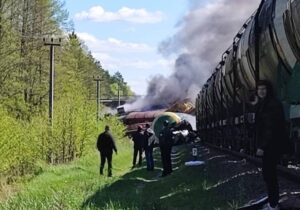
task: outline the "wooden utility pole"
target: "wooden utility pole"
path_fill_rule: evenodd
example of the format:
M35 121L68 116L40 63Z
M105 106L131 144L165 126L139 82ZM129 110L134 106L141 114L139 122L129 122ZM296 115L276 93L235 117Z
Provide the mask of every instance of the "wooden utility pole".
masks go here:
M1 37L2 32L2 16L0 15L0 39L2 36ZM2 0L0 0L0 14L2 14L3 14L2 9L3 11L2 4Z
M94 77L94 81L96 81L96 99L97 109L96 118L98 122L99 118L99 109L100 99L101 101L100 96L101 98L100 93L100 81L102 81L102 79L98 76L96 77Z
M120 106L120 81L118 79L118 106Z
M49 84L49 120L52 127L53 116L54 98L54 70L55 72L54 65L54 46L60 46L61 40L61 38L55 39L54 41L54 38L50 38L48 41L46 38L43 38L44 45L46 46L50 46L50 65Z

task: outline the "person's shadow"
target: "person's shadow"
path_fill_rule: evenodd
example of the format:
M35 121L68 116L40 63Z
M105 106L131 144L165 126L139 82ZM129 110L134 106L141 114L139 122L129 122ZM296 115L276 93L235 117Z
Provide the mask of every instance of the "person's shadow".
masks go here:
M159 150L154 151L155 165L155 171L147 171L144 163L142 167L137 167L121 177L118 177L118 180L110 184L102 186L93 194L84 201L81 207L83 209L94 209L92 208L101 209L166 209L161 207L159 202L155 203L150 203L152 199L140 196L143 194L143 190L147 184L147 189L151 188L155 193L155 188L160 186L161 179L165 179L160 177L162 171L160 158L160 154ZM177 168L182 165L185 159L181 152L176 152L172 158L172 160L177 162L173 163L173 167ZM164 196L153 193L153 196ZM134 197L138 198L133 200ZM161 193L167 193L166 191Z
M145 201L140 202L144 199L129 200L125 198L133 198L139 196L139 191L143 190L143 189L146 184L150 184L154 182L158 181L157 176L160 172L160 168L153 171L146 171L145 167L140 167L131 171L120 178L115 182L111 183L113 184L106 185L100 188L92 195L88 199L84 201L81 207L83 209L95 208L104 209L138 209Z

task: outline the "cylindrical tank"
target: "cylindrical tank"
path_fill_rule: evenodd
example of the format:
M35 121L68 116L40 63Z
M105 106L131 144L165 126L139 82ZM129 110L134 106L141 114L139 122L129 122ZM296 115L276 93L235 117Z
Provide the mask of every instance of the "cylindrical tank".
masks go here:
M177 129L177 128L183 121L188 122L188 123L194 131L195 129L196 131L196 119L194 115L192 115L184 113L166 112L164 112L156 117L153 122L151 126L151 128L154 132L156 138L158 138L159 134L161 131L163 127L164 121L168 120L169 124L169 126L174 128Z
M172 112L164 112L156 117L153 122L151 126L152 130L153 130L156 137L158 138L159 134L161 131L163 127L164 121L168 120L169 124L172 125L177 125L181 120L181 118L179 116Z
M153 110L155 111L137 112L132 112L126 115L122 118L122 120L127 126L127 133L131 133L137 130L138 126L146 127L145 126L146 122L147 123L151 124L154 119L165 111L166 110Z
M236 37L234 45L228 49L222 64L207 81L198 97L200 109L205 106L206 113L201 112L200 121L208 118L212 119L213 110L217 110L217 114L222 109L227 111L232 110L237 112L240 110L234 110L233 104L239 104L245 101L250 92L255 90L255 76L257 73L255 69L255 45L256 39L255 28L259 26L259 79L267 79L273 83L277 97L289 104L300 104L300 96L299 92L300 86L300 1L296 0L265 0L258 15L254 14L244 25ZM257 15L257 22L254 20Z

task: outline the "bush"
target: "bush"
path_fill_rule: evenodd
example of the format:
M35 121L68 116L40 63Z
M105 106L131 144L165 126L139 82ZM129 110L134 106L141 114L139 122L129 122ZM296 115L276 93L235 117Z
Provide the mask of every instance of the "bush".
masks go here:
M2 174L15 176L18 175L23 175L29 171L32 171L34 168L34 163L37 156L37 147L36 143L32 141L31 132L27 130L27 125L23 124L12 117L0 106L0 160L1 158L0 167L0 173Z
M104 130L105 125L109 125L113 134L120 147L122 144L121 140L125 135L125 127L117 118L112 116L103 118L97 122L95 118L95 105L85 102L88 101L78 95L70 97L61 97L55 104L53 126L50 125L47 114L42 114L38 116L32 117L30 122L18 120L10 115L0 106L0 174L10 177L19 176L30 173L35 174L39 169L38 163L43 162L54 164L65 163L81 157L95 149L97 136Z

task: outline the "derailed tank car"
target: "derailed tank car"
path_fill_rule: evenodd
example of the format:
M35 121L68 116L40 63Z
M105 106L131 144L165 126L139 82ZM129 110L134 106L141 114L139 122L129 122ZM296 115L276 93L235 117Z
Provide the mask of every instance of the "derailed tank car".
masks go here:
M144 128L147 123L150 124L152 124L153 120L158 116L165 112L165 109L161 109L163 110L157 110L141 112L131 112L123 117L122 120L127 127L127 133L130 134L135 131L136 131L138 126L140 126Z
M160 132L163 128L163 124L165 120L169 120L169 126L173 134L173 143L175 144L179 144L195 140L196 136L197 137L195 132L193 131L196 129L195 116L188 114L184 113L168 112L164 112L156 117L152 123L151 128L154 132L153 138L154 137L156 142L158 143L158 137Z
M256 148L254 124L255 120L255 116L249 105L249 99L255 91L256 83L259 79L266 79L271 81L275 89L276 95L284 105L287 123L289 129L297 148L299 148L300 136L300 21L300 1L296 0L266 0L261 2L256 12L248 19L234 38L233 43L223 54L220 62L211 76L204 85L197 97L196 104L196 111L197 131L203 140L218 146L224 147L238 151L244 151L250 154L254 154ZM300 151L295 151L299 156Z

